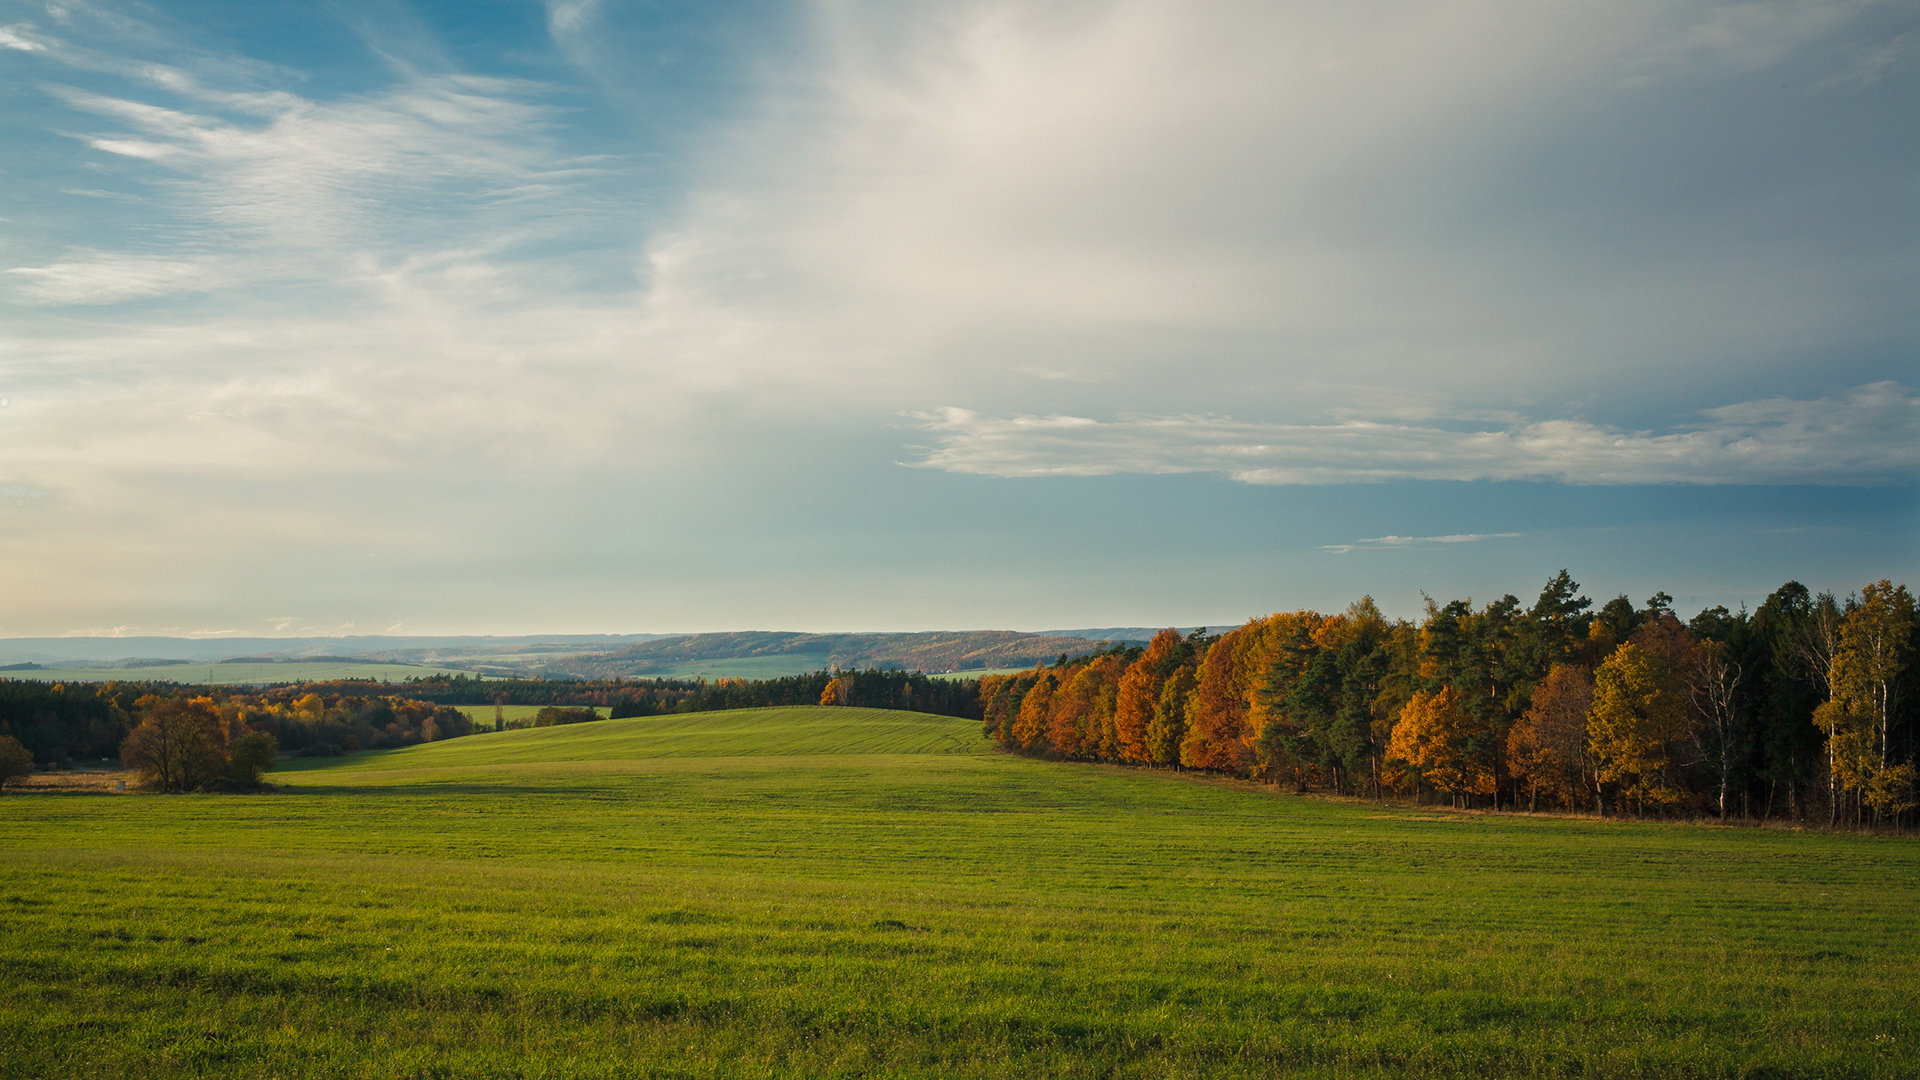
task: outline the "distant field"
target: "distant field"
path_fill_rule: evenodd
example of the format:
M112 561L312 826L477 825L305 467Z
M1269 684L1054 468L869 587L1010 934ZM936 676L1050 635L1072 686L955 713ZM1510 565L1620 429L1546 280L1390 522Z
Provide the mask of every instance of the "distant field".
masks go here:
M931 674L933 678L956 680L976 679L988 676L1015 674L1033 669L1029 666L1018 668L1004 668L976 669L953 672Z
M823 670L828 667L829 658L826 654L756 657L692 661L659 670L639 673L638 678L678 678L682 679L732 677L751 679L769 679ZM976 678L986 674L1014 673L1028 668L972 670L933 676L943 678Z
M441 674L476 674L453 667L371 663L290 662L286 663L198 663L129 668L56 668L0 672L0 677L51 682L166 681L181 683L219 685L267 684L346 679L368 679L397 683L409 679Z
M477 725L490 730L495 722L495 705L459 705L454 707L474 720ZM532 705L500 705L501 718L507 721L531 720L544 706ZM598 706L592 708L603 717L610 713L610 707Z
M828 654L823 653L702 660L691 661L637 673L636 678L675 678L682 679L730 677L749 679L770 679L822 670L828 666Z
M0 1077L1570 1077L1909 1078L1920 1047L1913 988L1920 979L1920 843L1906 839L1427 811L1297 797L1149 772L1035 761L989 752L973 722L909 713L805 707L614 721L474 736L410 749L297 762L273 796L1 795Z

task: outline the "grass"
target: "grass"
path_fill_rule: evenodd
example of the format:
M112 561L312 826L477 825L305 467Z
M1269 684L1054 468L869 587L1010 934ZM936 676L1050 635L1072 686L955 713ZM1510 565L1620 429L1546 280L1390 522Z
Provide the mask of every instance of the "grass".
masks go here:
M0 1075L165 1077L1265 1077L1280 1076L1903 1077L1920 1049L1914 990L1920 983L1920 848L1896 838L1448 813L1294 797L1152 773L1006 757L987 751L970 722L907 713L801 707L630 720L491 734L384 753L302 762L273 797L0 796Z
M658 678L683 679L732 677L753 680L772 679L823 670L829 666L829 653L812 653L691 660L674 664L666 664L635 672L634 678Z
M987 676L1016 674L1033 670L1033 664L1025 667L1014 667L971 669L952 672L930 673L931 678L954 680L979 679Z
M127 668L46 668L0 673L0 677L10 677L46 682L166 681L198 685L257 685L351 679L369 679L400 684L406 679L439 675L476 675L461 669L439 666L377 663L308 662L296 661L281 663L189 663Z
M465 714L481 728L491 732L496 721L496 707L492 705L459 705L453 707ZM499 710L500 718L508 722L532 720L544 706L536 705L500 705ZM611 708L607 706L568 706L573 707L591 707L603 717L610 713Z

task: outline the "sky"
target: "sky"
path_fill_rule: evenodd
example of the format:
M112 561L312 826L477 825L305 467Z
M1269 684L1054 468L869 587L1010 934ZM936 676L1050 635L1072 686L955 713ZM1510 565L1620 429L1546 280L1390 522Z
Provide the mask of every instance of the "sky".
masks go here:
M1681 612L1757 603L1789 578L1842 595L1880 577L1920 584L1920 10L1905 2L1086 0L608 0L0 2L0 636L889 630L1229 624L1279 609L1335 610L1368 593L1392 616L1418 617L1425 598L1529 599L1562 567L1596 600L1668 592Z

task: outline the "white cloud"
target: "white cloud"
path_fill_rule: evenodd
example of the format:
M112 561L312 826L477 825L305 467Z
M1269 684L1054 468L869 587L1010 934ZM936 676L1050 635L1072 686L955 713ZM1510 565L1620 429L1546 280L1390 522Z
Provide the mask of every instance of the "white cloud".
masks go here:
M232 282L233 278L208 259L181 260L84 251L74 252L60 262L41 267L17 267L5 271L18 277L23 298L34 303L57 305L104 304L181 292L210 290Z
M1785 55L1840 23L1781 10L1720 18L1721 5L1671 0L1523 6L1474 0L1335 5L1247 0L815 1L817 39L783 42L714 82L761 80L739 112L676 100L633 74L649 60L604 25L632 13L590 0L549 0L548 23L597 78L551 88L397 63L393 82L334 93L351 62L318 79L173 40L124 13L60 21L60 40L16 28L6 56L71 89L19 122L70 135L74 163L51 187L88 192L79 223L9 237L5 297L37 306L0 316L7 412L0 458L53 496L0 528L8 594L109 623L133 593L175 610L261 552L412 551L422 581L452 581L514 542L544 552L571 511L557 491L570 476L599 477L580 505L600 507L653 475L704 478L625 542L651 543L720 506L767 455L812 461L824 475L885 455L865 434L902 409L958 400L979 412L942 414L925 466L996 475L1211 471L1258 483L1329 483L1402 477L1547 476L1578 483L1868 479L1912 473L1911 398L1896 390L1880 421L1851 399L1742 405L1659 434L1519 416L1623 386L1648 388L1640 408L1759 395L1790 365L1904 341L1876 306L1901 295L1906 252L1869 249L1896 228L1776 233L1840 203L1849 163L1827 161L1820 190L1744 193L1770 178L1693 154L1762 129L1674 108L1677 153L1607 156L1606 191L1584 185L1596 136L1640 123L1616 108L1622 83L1701 80ZM1746 185L1675 213L1643 213L1634 193L1739 172ZM600 158L629 103L674 137ZM318 586L246 597L273 610L337 611ZM696 597L712 583L665 570L651 580ZM1897 93L1902 62L1873 60L1882 90ZM1291 425L1227 420L1221 414L1324 421Z
M1414 537L1393 535L1357 540L1347 544L1323 545L1321 550L1339 554L1346 554L1354 551L1367 550L1422 547L1432 545L1443 545L1473 543L1489 539L1515 538L1525 534L1515 532L1456 534Z
M1452 430L1437 426L1352 420L1326 425L1260 424L1215 417L1157 417L1108 421L1057 415L994 419L955 407L918 417L939 441L916 465L953 472L1012 477L1215 472L1252 484L1321 484L1405 480L1553 480L1574 484L1878 484L1920 477L1920 396L1891 382L1858 387L1841 397L1805 401L1769 399L1704 410L1703 420L1669 433L1625 431L1576 420L1546 420L1498 430Z
M8 26L0 26L0 48L29 52L45 51L46 46L23 35L23 31L31 32L29 28L19 23Z

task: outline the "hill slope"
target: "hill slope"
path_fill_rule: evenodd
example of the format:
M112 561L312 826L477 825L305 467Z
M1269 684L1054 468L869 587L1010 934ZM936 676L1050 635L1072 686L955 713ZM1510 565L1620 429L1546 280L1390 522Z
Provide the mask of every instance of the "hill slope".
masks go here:
M1013 631L944 631L917 633L861 633L815 634L792 632L748 631L687 635L650 641L609 652L580 655L549 663L541 669L545 674L584 677L610 677L664 674L693 661L769 657L801 657L807 669L883 667L938 672L978 669L1025 667L1066 654L1079 656L1106 643L1085 638L1029 634Z
M582 724L491 733L340 759L319 759L289 763L286 773L408 770L518 764L650 759L884 754L905 755L986 753L987 749L975 721L906 711L820 706L794 706L601 721Z

